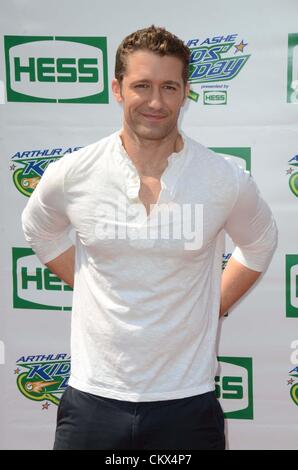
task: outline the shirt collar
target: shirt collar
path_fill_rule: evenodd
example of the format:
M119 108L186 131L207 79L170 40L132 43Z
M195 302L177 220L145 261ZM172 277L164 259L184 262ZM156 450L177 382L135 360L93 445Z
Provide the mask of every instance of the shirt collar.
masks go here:
M168 158L168 164L161 177L161 185L163 196L163 202L167 202L173 200L175 193L175 187L182 169L186 163L188 146L187 143L187 139L183 131L179 131L183 141L183 148L178 152L173 152ZM138 197L140 186L140 176L134 164L124 148L120 135L121 131L120 129L116 134L116 160L122 169L126 179L126 194L129 199L137 199Z

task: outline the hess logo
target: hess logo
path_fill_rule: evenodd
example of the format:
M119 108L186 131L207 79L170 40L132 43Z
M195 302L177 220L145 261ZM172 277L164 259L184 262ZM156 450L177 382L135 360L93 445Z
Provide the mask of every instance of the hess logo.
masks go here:
M227 104L227 92L225 91L204 91L204 104L206 105L210 105Z
M7 88L7 101L73 102L108 103L106 42L106 38L101 38L33 37L5 36L5 43Z

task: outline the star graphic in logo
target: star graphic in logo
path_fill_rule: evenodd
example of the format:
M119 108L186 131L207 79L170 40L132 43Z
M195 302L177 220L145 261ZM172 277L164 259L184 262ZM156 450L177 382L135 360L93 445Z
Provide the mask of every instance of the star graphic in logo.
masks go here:
M289 380L288 381L288 385L292 385L294 381L292 378Z
M294 171L293 168L289 168L286 172L287 175L292 173Z
M14 369L14 374L16 375L20 373L20 369L18 367L15 371Z
M16 166L17 165L13 164L11 165L10 166L10 171L14 171L16 167Z
M46 409L47 411L50 405L47 401L46 403L42 405L42 410L45 410Z
M238 51L243 52L244 47L248 45L248 43L245 44L242 39L241 43L237 44L239 45L234 45L235 49L236 47L236 52L235 50L234 54L238 52Z

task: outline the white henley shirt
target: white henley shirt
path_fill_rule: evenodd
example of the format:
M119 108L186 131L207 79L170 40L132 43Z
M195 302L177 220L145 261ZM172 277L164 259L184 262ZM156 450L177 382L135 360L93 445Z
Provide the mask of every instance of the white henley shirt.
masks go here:
M224 231L229 234L236 246L232 256L246 267L262 272L267 268L277 243L277 229L270 208L262 198L253 178L230 158L225 158L211 151L182 133L184 145L182 150L169 156L168 165L161 177L161 190L158 201L148 217L139 197L140 179L137 169L123 148L119 131L101 140L49 164L21 215L25 237L42 263L47 263L61 254L73 244L69 236L70 229L74 229L76 236L75 274L71 326L71 375L68 384L79 390L106 397L129 401L152 401L182 398L208 392L215 389L214 379L217 365L215 346L219 316L222 255L224 251ZM178 210L191 207L191 212L179 212L186 225L192 223L195 242L191 243L189 234L177 221L177 231L170 230L174 225L171 220L180 221ZM175 207L178 211L174 219L167 219L165 211Z

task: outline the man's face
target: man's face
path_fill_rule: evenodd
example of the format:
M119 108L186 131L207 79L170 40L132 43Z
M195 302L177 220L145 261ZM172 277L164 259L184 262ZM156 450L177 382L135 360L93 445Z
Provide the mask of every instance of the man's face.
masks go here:
M127 68L121 84L117 80L113 80L112 85L113 91L117 101L123 104L124 118L124 130L131 132L140 138L151 140L159 140L164 138L177 128L177 123L180 110L188 94L189 86L184 84L182 76L183 65L181 60L172 56L160 56L149 51L140 50L129 54L127 60Z

